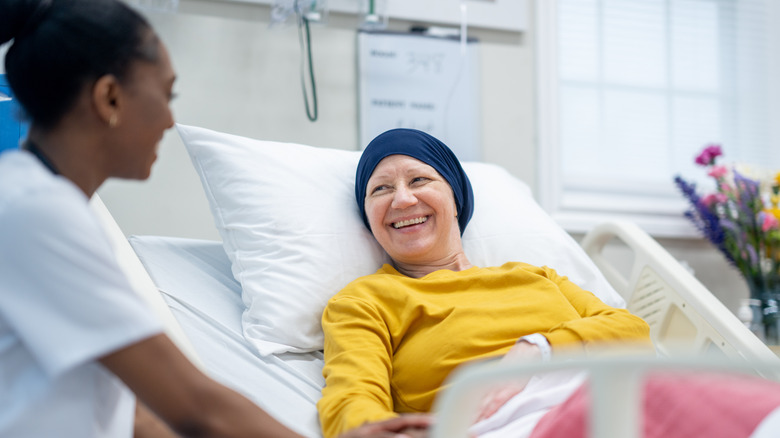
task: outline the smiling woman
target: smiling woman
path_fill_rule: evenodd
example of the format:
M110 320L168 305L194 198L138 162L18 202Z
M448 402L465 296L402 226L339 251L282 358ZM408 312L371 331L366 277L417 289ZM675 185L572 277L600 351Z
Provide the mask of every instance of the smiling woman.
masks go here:
M423 264L431 266L448 267L459 270L469 267L464 255L458 226L453 192L446 180L432 167L414 158L403 155L392 155L383 159L377 166L368 182L368 193L365 203L366 215L375 238L395 262L399 271L411 276L421 276L425 274L413 273L412 266Z
M111 155L109 162L122 164L111 172L111 176L133 179L145 179L150 176L151 168L157 156L157 148L164 132L173 126L174 120L169 104L173 97L173 85L176 77L166 48L156 40L160 61L155 63L141 62L134 65L130 70L127 86L116 91L119 95L110 97L117 106L117 115L114 122L114 131L117 135L116 141L112 142L107 152ZM120 108L119 102L124 103Z
M356 175L355 194L365 225L370 228L365 212L366 184L377 166L383 159L391 155L402 155L415 158L430 166L445 179L452 189L458 212L458 224L462 235L473 213L473 193L470 182L454 153L443 143L434 137L421 131L410 129L394 129L385 132L372 140L361 156Z
M464 252L461 238L475 206L470 182L453 152L437 139L419 130L395 129L381 134L365 148L356 172L355 195L365 224L392 260L375 273L355 280L330 299L323 314L326 388L318 405L324 436L331 437L369 421L391 418L401 413L428 412L443 381L458 365L476 360L500 357L509 361L541 360L559 349L584 351L601 342L639 344L641 350L650 351L648 324L623 309L612 308L551 269L510 261L499 267L473 267ZM514 392L497 394L486 402L480 418L489 418L505 401L525 388L521 385L512 388ZM560 392L560 398L535 408L541 410L563 401L568 393Z
M466 259L460 238L473 212L473 193L470 182L453 152L439 140L421 131L409 129L394 129L377 136L364 151L358 166L356 186L356 195L363 214L364 221L377 240L394 261L396 268L408 276L421 277L437 269L463 270L471 266Z

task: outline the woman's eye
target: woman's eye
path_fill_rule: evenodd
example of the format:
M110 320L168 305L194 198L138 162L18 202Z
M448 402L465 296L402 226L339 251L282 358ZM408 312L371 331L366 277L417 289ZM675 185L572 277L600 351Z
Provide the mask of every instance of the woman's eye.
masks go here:
M430 179L423 177L417 177L412 180L412 184L418 183L422 183L427 181Z
M382 185L376 187L371 190L371 194L375 194L382 191L387 189L388 188L386 185Z

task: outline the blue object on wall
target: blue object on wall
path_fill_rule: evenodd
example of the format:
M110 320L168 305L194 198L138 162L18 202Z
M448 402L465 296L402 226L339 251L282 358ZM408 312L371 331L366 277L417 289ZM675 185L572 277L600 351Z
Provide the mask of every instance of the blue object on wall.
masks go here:
M28 127L26 123L23 123L19 121L20 108L13 98L10 87L4 74L0 74L0 152L7 149L18 148L21 140L26 136Z

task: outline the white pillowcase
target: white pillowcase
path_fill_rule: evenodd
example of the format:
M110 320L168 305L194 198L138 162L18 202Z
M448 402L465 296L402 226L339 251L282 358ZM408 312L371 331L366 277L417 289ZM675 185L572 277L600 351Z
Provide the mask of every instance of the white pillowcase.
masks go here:
M321 148L295 144L256 140L191 126L176 125L202 182L235 277L241 284L245 309L242 320L244 334L262 355L286 352L304 352L322 349L321 315L327 300L354 279L374 272L390 260L362 223L354 198L354 178L360 152ZM511 260L550 266L612 306L623 307L624 303L577 243L540 208L526 185L497 165L469 162L462 165L472 181L475 198L474 215L463 236L464 249L470 261L477 266L494 266Z

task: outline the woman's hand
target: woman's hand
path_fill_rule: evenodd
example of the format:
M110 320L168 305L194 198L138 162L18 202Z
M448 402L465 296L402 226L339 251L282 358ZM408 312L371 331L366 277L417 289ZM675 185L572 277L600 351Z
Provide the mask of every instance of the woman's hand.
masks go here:
M516 395L524 390L531 376L525 376L511 382L500 388L493 389L485 396L478 409L478 414L475 423L490 417L498 411L500 407ZM503 363L534 362L541 360L542 354L540 348L536 345L525 340L521 340L499 361Z
M423 438L428 436L428 429L432 423L433 419L430 415L403 415L395 418L383 421L365 424L349 431L338 438Z

